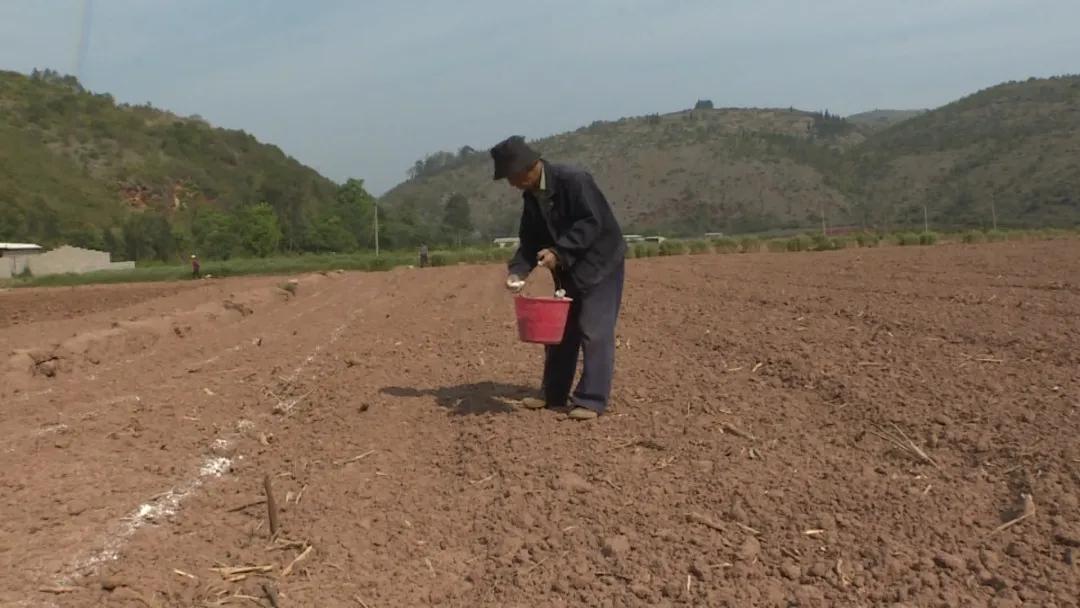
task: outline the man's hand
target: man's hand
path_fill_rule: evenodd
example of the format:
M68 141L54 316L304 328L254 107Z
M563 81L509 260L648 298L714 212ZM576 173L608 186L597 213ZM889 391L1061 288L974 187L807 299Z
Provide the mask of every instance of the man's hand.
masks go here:
M556 253L551 249L543 249L538 254L538 265L553 271L558 265L559 261Z
M524 289L526 282L516 275L510 275L506 281L506 287L510 292L515 294L519 293Z

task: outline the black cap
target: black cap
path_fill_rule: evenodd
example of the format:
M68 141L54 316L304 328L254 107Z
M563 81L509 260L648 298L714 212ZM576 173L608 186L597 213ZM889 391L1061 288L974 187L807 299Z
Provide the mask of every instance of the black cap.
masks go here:
M522 136L514 135L491 147L490 153L494 162L494 180L501 180L530 168L535 162L541 158L540 154L528 146Z

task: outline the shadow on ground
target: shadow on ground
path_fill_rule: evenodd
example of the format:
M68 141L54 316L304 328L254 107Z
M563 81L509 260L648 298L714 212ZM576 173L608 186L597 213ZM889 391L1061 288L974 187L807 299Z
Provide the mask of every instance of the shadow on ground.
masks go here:
M384 394L401 398L434 397L439 406L445 408L453 415L474 415L496 413L511 413L516 409L514 404L527 397L536 396L536 390L524 386L490 382L477 383L422 390L402 387L387 387L380 390Z

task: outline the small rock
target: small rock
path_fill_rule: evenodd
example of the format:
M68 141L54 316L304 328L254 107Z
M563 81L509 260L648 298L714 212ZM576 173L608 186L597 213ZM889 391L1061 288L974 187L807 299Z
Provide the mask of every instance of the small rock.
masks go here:
M660 539L666 542L678 542L679 538L678 534L672 529L666 529L668 528L658 531L656 536Z
M1001 564L1001 558L997 553L986 549L981 549L979 553L980 560L983 566L989 570L993 571L998 569Z
M813 564L808 570L807 574L812 577L819 578L825 578L829 576L830 568L826 562L818 561Z
M50 378L55 377L57 372L56 360L49 360L38 364L36 368L39 373Z
M714 462L710 460L696 460L692 463L697 472L704 474L711 474L714 469Z
M965 564L962 558L943 552L940 552L934 556L934 563L940 567L951 570L962 570Z
M1080 529L1070 526L1061 526L1054 530L1054 538L1056 542L1066 546L1080 548Z
M1074 494L1065 494L1060 499L1060 505L1066 512L1070 512L1074 511L1080 507L1080 499Z
M652 594L651 590L643 584L638 583L631 585L630 589L633 594L637 597L642 600L649 600Z
M742 506L740 501L735 501L732 505L728 512L728 515L733 521L744 524L748 523L749 517L745 510Z
M618 535L608 539L603 543L602 552L606 557L613 558L625 556L630 550L630 542L626 535Z
M1000 576L985 570L981 570L977 575L978 580L980 584L991 587L1000 592L1001 591L1011 586L1007 580Z
M794 581L800 580L801 572L800 568L792 562L787 562L781 566L780 571L783 576L789 580Z
M798 606L803 607L822 606L825 600L824 593L816 587L809 585L802 585L795 591L795 596Z
M1024 553L1024 548L1022 544L1016 542L1012 542L1006 547L1005 551L1006 555L1015 558L1021 557Z
M738 559L745 561L752 561L758 558L761 551L760 543L755 536L748 536L738 550Z
M1080 558L1076 549L1070 548L1065 551L1064 555L1064 559L1065 563L1071 566L1076 566Z
M700 581L706 582L709 570L705 564L699 562L695 562L690 568L690 574L692 575Z
M118 588L127 586L125 582L114 576L106 576L101 576L100 584L102 589L111 592Z
M920 577L920 581L924 587L931 589L935 589L939 586L939 581L937 575L932 572L923 572Z
M571 472L565 472L559 478L556 484L557 489L561 489L581 493L586 493L591 491L592 487L590 483L578 474Z
M680 597L683 592L685 583L681 584L678 582L668 582L663 589L663 594L665 598L674 599Z

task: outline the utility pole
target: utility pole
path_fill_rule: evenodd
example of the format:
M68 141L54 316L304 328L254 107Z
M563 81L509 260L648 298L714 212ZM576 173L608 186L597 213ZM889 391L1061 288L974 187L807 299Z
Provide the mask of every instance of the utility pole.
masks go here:
M923 207L924 215L924 233L928 233L929 232L928 225L928 213L926 204L924 203Z
M991 207L992 215L993 231L997 231L996 205L994 198L992 196L991 201Z
M827 236L827 228L826 224L825 207L823 203L820 210L821 216L822 234L823 238Z
M374 228L375 232L374 236L375 252L376 257L379 257L379 229L378 218L379 214L377 201L374 206Z

